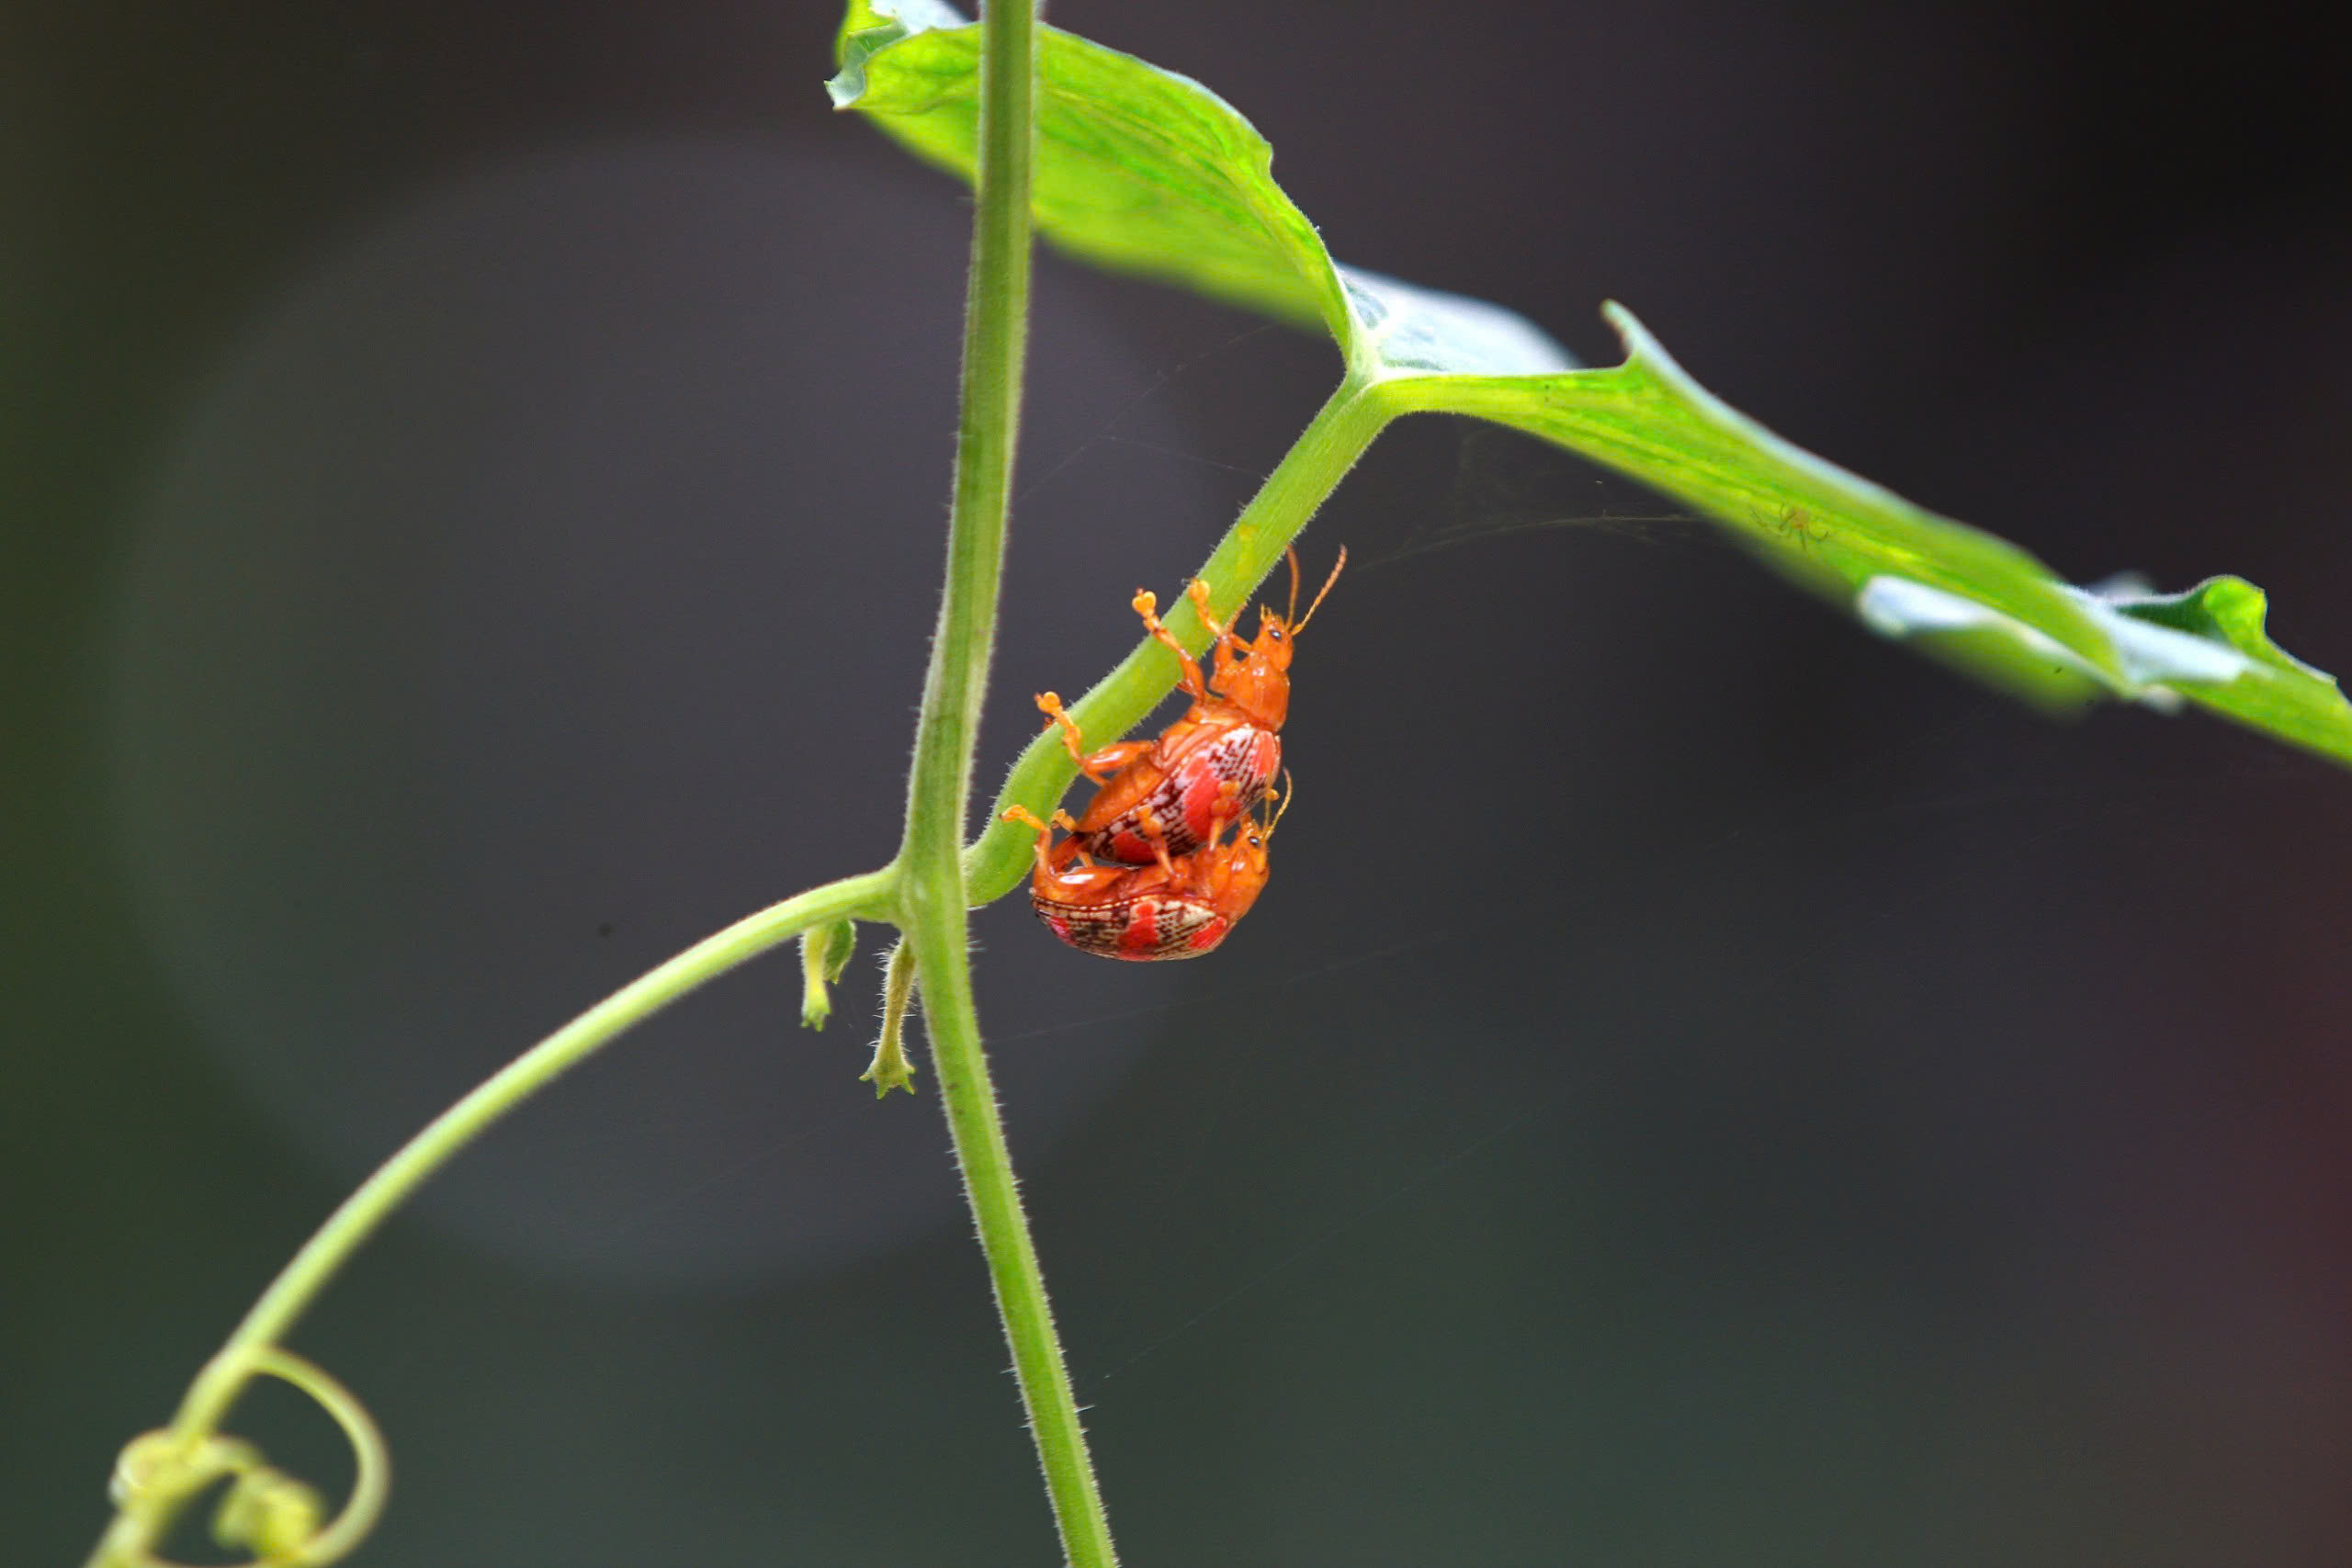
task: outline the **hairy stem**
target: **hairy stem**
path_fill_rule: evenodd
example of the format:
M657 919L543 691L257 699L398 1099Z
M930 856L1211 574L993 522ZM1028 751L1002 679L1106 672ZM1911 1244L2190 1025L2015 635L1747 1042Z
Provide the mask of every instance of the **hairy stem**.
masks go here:
M1035 29L1031 0L991 0L983 12L975 225L964 345L961 405L946 585L923 695L900 859L902 923L915 963L942 1099L1066 1555L1074 1568L1111 1568L1116 1558L1025 1217L981 1042L968 964L962 841L979 710L992 645L1019 410L1030 272L1031 171L1035 143Z
M693 945L582 1013L468 1094L422 1130L346 1199L285 1268L194 1382L173 1422L175 1434L210 1431L250 1375L254 1353L278 1342L346 1261L415 1190L508 1111L635 1024L708 981L819 923L852 917L874 919L890 908L892 874L879 871L824 885L749 916Z

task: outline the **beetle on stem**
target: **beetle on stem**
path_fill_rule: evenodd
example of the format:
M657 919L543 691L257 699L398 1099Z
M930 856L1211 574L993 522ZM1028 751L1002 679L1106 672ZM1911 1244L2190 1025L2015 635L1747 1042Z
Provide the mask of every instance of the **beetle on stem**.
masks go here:
M1156 739L1125 740L1088 753L1077 725L1052 691L1037 695L1037 706L1061 729L1064 744L1082 773L1102 787L1072 827L1073 840L1091 855L1133 866L1182 857L1212 841L1216 820L1241 820L1266 794L1283 761L1279 731L1287 717L1292 647L1333 585L1347 558L1344 547L1304 617L1296 615L1300 571L1295 549L1286 552L1292 581L1287 610L1280 615L1261 605L1258 635L1246 642L1209 613L1209 587L1195 578L1186 593L1215 639L1213 667L1207 675L1158 617L1156 595L1139 589L1132 604L1149 635L1179 656L1181 689L1193 700L1186 713Z
M1219 814L1204 846L1179 859L1160 855L1147 864L1099 863L1091 859L1075 835L1055 843L1052 829L1076 826L1066 812L1057 811L1049 823L1019 805L1003 812L1003 820L1023 823L1038 833L1032 883L1032 908L1058 939L1080 951L1125 961L1161 961L1193 957L1213 950L1253 905L1269 877L1268 843L1295 791L1286 778L1280 808L1269 819ZM1229 843L1216 842L1229 822L1239 826Z

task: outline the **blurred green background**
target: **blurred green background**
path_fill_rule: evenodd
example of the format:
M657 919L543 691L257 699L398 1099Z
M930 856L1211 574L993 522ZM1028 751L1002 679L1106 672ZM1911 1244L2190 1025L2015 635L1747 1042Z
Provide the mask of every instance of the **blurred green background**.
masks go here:
M1344 541L1353 561L1300 657L1289 753L1304 791L1265 902L1210 963L1140 972L1058 950L1013 900L981 915L979 979L1037 1227L1124 1548L1133 1563L2339 1564L2352 1558L2351 778L2221 725L2118 711L2058 728L1866 637L1639 494L1507 434L1430 420L1391 432L1305 541L1310 570ZM887 854L934 594L949 450L964 196L824 106L832 13L817 6L13 6L0 53L0 294L7 1077L0 1100L0 1484L16 1562L75 1562L103 1522L105 1474L336 1198L422 1120L572 1010L753 906ZM2136 568L2168 588L2233 570L2271 589L2279 642L2327 669L2352 669L2352 245L2340 40L2288 6L2206 17L2079 4L1538 6L1069 3L1056 21L1208 82L1270 135L1283 180L1344 261L1510 303L1596 361L1614 355L1593 306L1623 298L1714 391L1836 461L2018 541L2077 581ZM370 1564L1050 1562L1051 1533L932 1099L876 1105L859 1082L876 972L868 954L823 1036L800 1032L788 962L734 976L562 1085L465 1157L338 1285L297 1337L382 1417L398 1475ZM1331 384L1329 350L1209 305L1044 262L1021 495L983 781L1031 732L1031 691L1081 688L1133 639L1132 589L1172 592ZM258 1394L239 1427L331 1485L344 1463L313 1414Z

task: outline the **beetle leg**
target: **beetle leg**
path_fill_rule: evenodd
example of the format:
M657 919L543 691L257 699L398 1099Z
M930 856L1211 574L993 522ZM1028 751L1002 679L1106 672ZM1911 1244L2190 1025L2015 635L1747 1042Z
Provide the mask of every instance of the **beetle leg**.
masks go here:
M1177 874L1167 845L1165 826L1158 812L1146 804L1137 808L1137 833L1149 844L1161 869L1172 881Z
M1065 864L1073 861L1087 869L1092 869L1096 863L1093 858L1086 853L1078 836L1079 824L1066 810L1057 807L1051 820L1069 835L1055 847L1053 858L1057 864Z
M1209 607L1210 590L1204 581L1196 578L1188 584L1187 594L1203 623L1213 633L1214 673L1209 677L1212 689L1223 690L1227 674L1247 657L1249 649L1228 623L1220 623L1213 615Z
M1152 751L1158 743L1152 740L1129 740L1104 748L1080 760L1080 767L1097 784L1107 783L1109 776L1124 769L1136 759Z
M1208 831L1195 852L1204 861L1209 858L1208 852L1216 852L1227 829L1243 818L1243 813L1237 807L1240 786L1237 780L1224 779L1218 782L1216 795L1210 804Z
M1064 709L1057 693L1047 691L1037 694L1035 699L1037 707L1052 724L1059 728L1065 748L1074 761L1084 767L1085 757L1081 734L1076 722Z
M1149 749L1151 742L1124 741L1091 753L1084 751L1081 733L1074 718L1064 710L1057 694L1048 692L1037 694L1035 701L1038 707L1060 731L1064 747L1081 773L1099 786L1108 782L1111 775Z
M1230 625L1217 620L1210 609L1210 588L1204 580L1195 578L1187 584L1187 596L1203 623L1212 633L1220 650L1229 653L1231 647L1238 640Z
M1204 581L1195 578L1188 587L1188 595L1204 623L1214 634L1214 668L1208 681L1213 690L1227 690L1226 682L1231 671L1247 659L1250 649L1236 633L1231 624L1217 622L1209 610L1209 589Z
M1147 590L1138 590L1131 604L1142 620L1148 635L1176 654L1181 662L1180 685L1195 703L1206 702L1208 693L1199 664L1167 628L1158 616L1156 596Z
M1038 835L1035 852L1039 874L1050 875L1051 867L1048 852L1052 844L1052 824L1041 819L1025 807L1017 804L1007 808L1001 816L1001 820L1018 823L1034 829ZM1069 822L1066 813L1057 809L1055 815L1056 820L1065 823Z
M1243 815L1238 804L1241 789L1239 781L1231 777L1218 780L1216 795L1210 806L1211 830L1210 837L1212 841L1220 834L1224 827L1241 818Z

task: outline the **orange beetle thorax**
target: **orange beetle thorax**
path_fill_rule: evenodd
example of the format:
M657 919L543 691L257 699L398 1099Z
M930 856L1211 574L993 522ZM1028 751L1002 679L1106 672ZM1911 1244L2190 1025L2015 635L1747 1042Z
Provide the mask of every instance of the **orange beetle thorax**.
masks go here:
M1265 861L1265 836L1245 831L1208 874L1217 914L1235 921L1249 914L1249 906L1259 902L1259 894L1263 894L1270 868Z
M1204 872L1208 902L1229 921L1237 922L1249 911L1263 889L1270 874L1267 840L1271 829L1252 823L1245 826L1229 845L1206 852L1210 859Z
M1280 807L1268 816L1242 818L1230 843L1204 852L1208 862L1204 874L1211 902L1230 921L1237 922L1251 908L1270 876L1270 840L1290 805L1295 791L1289 774L1284 774Z
M1250 720L1270 729L1279 729L1285 723L1290 693L1288 675L1293 652L1292 629L1280 615L1261 608L1259 633L1238 658L1222 643L1216 649L1214 671L1208 683L1212 693Z

